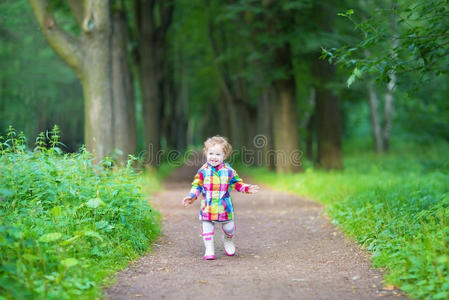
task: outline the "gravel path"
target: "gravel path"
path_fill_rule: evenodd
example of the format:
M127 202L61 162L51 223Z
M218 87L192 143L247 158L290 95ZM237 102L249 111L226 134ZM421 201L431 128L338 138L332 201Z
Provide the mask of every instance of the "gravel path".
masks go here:
M235 242L237 250L235 257L228 257L224 254L221 239L221 229L216 225L215 243L216 261L203 261L204 250L201 235L201 228L198 219L199 201L186 208L181 205L181 200L189 191L191 182L199 166L183 166L175 171L166 181L164 185L165 190L155 195L150 201L163 215L162 228L163 234L154 246L150 253L130 264L128 268L117 274L117 284L106 290L109 299L211 299L215 298L240 299L406 299L399 290L384 288L382 273L372 268L369 258L356 244L348 239L330 223L323 211L323 206L286 193L275 191L263 186L257 194L250 195L233 192L236 228Z

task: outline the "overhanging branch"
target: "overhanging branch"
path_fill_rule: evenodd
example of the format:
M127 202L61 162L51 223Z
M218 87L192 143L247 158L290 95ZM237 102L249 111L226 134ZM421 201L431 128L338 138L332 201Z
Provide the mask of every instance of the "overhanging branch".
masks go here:
M71 67L76 71L79 71L82 60L82 50L81 43L79 39L69 34L65 31L56 23L47 0L29 0L39 25L45 37L49 44L58 55Z

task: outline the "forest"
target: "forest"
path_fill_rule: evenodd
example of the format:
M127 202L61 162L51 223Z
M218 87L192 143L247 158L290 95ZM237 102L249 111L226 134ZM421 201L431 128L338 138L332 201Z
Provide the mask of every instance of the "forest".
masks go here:
M159 215L146 201L146 196L160 189L163 178L181 164L188 153L201 150L204 139L216 135L227 136L234 150L231 162L255 180L323 203L333 223L370 253L375 267L387 270L386 281L416 299L447 299L449 295L449 65L449 0L277 0L66 0L0 0L0 299L32 298L71 299L80 295L93 299L99 295L106 278L149 249L149 245L160 234ZM96 264L102 265L101 270L93 271Z

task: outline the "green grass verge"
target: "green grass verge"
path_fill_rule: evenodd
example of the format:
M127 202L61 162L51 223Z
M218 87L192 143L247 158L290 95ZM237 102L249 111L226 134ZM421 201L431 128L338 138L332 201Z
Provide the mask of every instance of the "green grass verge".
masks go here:
M102 297L101 288L114 272L126 266L128 262L148 251L152 241L159 234L158 215L149 205L143 188L151 190L158 185L157 181L151 186L145 186L146 180L129 167L111 169L107 161L100 166L92 164L92 159L86 151L79 154L60 154L54 132L48 150L45 144L43 135L38 141L36 150L31 152L25 149L23 136L16 137L14 132L10 131L7 138L0 142L0 299L93 299ZM151 178L151 171L146 176Z
M300 174L277 174L261 168L251 168L244 171L255 180L281 190L286 190L318 201L326 205L328 213L334 222L347 234L352 237L372 254L372 259L375 267L385 267L387 271L386 280L408 293L411 297L421 299L449 299L449 175L449 147L447 143L437 145L429 146L404 145L393 150L391 154L381 156L371 153L353 151L346 156L344 162L345 170L327 172L315 169L306 163L305 172Z

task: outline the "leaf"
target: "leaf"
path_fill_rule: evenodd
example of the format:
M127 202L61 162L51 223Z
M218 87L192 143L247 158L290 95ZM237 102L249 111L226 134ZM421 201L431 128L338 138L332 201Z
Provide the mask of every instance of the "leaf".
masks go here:
M22 256L25 260L29 261L33 261L40 260L40 257L37 256L32 254L26 253Z
M353 14L354 14L354 10L352 9L347 10L346 12L342 13L337 13L338 17L339 16L347 17Z
M80 235L76 235L62 242L62 245L66 245L70 244L76 240L80 237Z
M444 264L448 262L449 261L449 257L446 255L440 255L442 256L437 257L436 262L440 264Z
M62 236L62 234L58 232L53 232L55 233L51 233L45 234L38 239L38 241L43 242L53 242L59 240Z
M353 74L348 78L347 83L347 87L349 88L355 80L355 75Z
M104 204L104 202L99 198L93 198L86 202L86 206L90 208L94 208L94 209L99 207L99 206Z
M73 258L69 258L62 260L60 263L64 266L68 268L72 267L78 264L80 262L77 259Z
M82 290L86 290L90 288L90 287L95 285L95 283L86 279L85 278L84 283L76 281L74 282L76 283L74 283L77 288Z
M87 231L83 231L84 236L88 236L93 237L101 241L103 241L103 237L102 239L101 235L94 231L88 230Z
M350 77L348 78L347 83L348 88L349 88L351 84L355 81L356 78L361 78L361 77L363 73L361 70L356 67L355 67Z
M50 214L55 217L58 217L62 215L62 211L61 206L55 206L50 210Z

